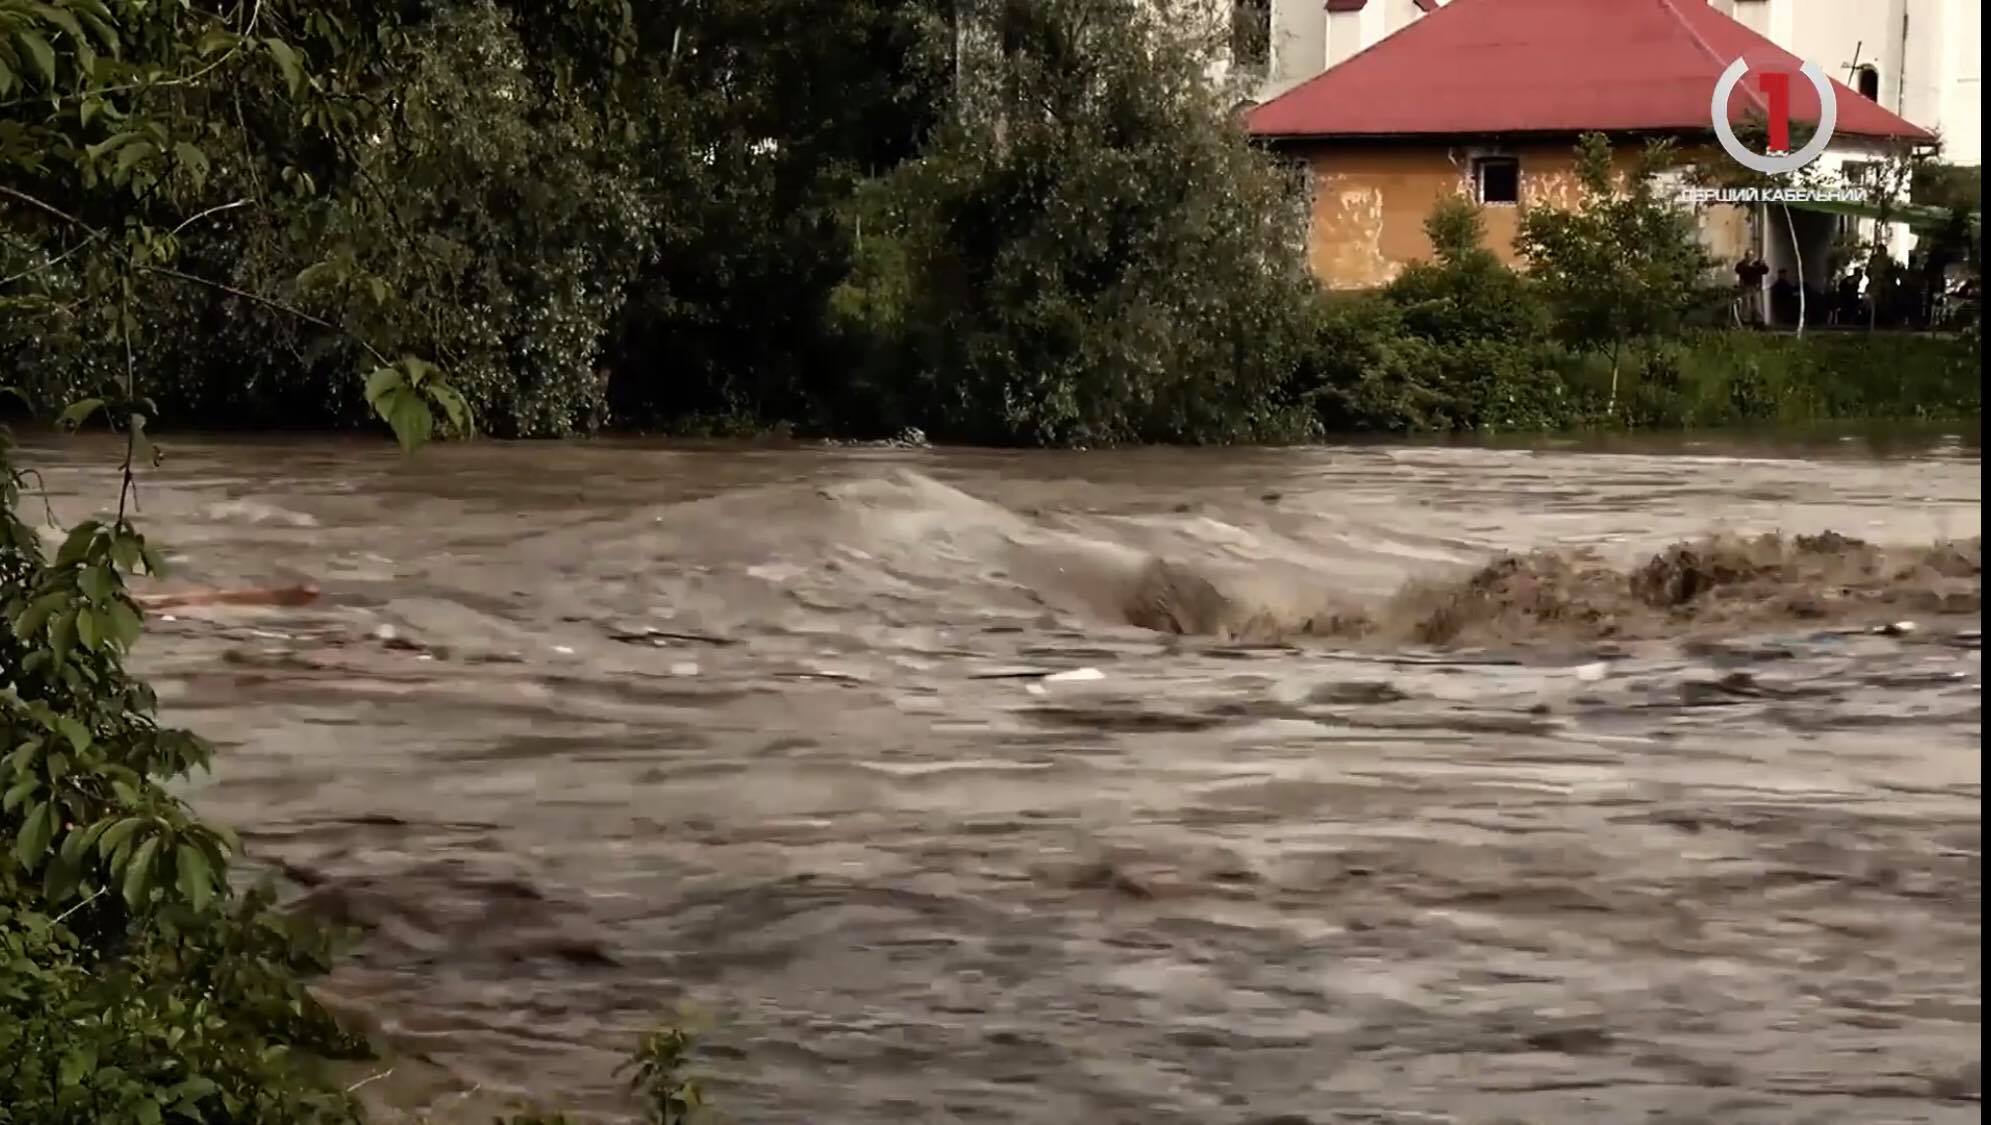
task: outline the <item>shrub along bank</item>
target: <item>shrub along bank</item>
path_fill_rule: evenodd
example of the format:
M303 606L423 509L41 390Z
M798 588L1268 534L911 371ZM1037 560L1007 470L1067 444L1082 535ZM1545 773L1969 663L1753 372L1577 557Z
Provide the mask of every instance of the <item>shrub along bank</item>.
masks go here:
M1528 276L1518 278L1476 244L1468 214L1450 214L1433 263L1410 270L1375 305L1323 300L1304 269L1302 213L1288 177L1250 143L1204 72L1202 5L1102 0L859 0L826 8L806 0L714 0L696 5L524 4L509 0L191 5L181 17L137 0L0 1L24 38L0 39L0 189L0 362L44 418L123 382L128 336L144 359L152 416L207 427L359 427L376 413L360 375L407 354L432 362L492 433L541 437L612 429L884 436L911 425L942 441L1038 445L1296 440L1341 430L1517 429L1721 420L1704 391L1736 344L1649 345L1713 317L1683 220L1638 178L1575 214L1534 216L1524 236ZM1814 361L1763 360L1762 387L1780 415L1901 410L1832 354ZM160 218L121 314L103 296L102 250L129 235L106 192ZM1876 373L1918 368L1938 347L1916 344ZM1945 390L1924 408L1951 408L1965 396Z
M1731 293L1708 282L1714 272L1687 215L1657 196L1653 182L1671 164L1671 149L1658 144L1625 176L1613 176L1604 140L1585 137L1577 155L1585 198L1575 210L1528 212L1517 243L1526 269L1510 270L1485 248L1480 217L1463 199L1443 202L1425 224L1435 256L1412 266L1381 292L1331 299L1321 308L1308 351L1296 375L1321 431L1537 431L1597 427L1676 428L1866 420L1975 418L1981 403L1981 338L1975 327L1950 335L1826 331L1799 336L1720 327Z

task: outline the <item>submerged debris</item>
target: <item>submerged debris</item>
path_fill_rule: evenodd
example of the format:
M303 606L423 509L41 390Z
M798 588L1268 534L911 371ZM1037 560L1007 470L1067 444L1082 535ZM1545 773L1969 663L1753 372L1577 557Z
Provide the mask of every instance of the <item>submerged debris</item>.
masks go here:
M1716 536L1672 545L1628 569L1590 550L1546 551L1500 557L1458 580L1413 582L1380 606L1365 610L1350 608L1284 618L1233 598L1204 576L1185 566L1155 559L1141 571L1121 609L1131 625L1177 635L1270 638L1308 636L1448 646L1558 636L1589 641L1662 635L1695 626L1747 626L1880 615L1875 630L1903 636L1916 626L1899 621L1899 609L1934 615L1973 614L1980 609L1981 538L1910 549L1887 549L1829 530L1817 535Z
M1589 553L1540 553L1499 559L1459 583L1414 585L1397 596L1384 618L1425 643L1451 643L1466 639L1506 639L1547 630L1600 638L1654 634L1693 624L1758 624L1859 614L1883 608L1910 608L1932 613L1968 613L1978 611L1981 540L1888 552L1855 538L1829 532L1813 536L1716 537L1672 545L1631 570L1617 568Z

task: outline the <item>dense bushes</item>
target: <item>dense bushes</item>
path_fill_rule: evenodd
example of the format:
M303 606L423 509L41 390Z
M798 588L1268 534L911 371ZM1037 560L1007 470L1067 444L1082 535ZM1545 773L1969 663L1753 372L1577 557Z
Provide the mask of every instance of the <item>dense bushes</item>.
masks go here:
M1734 331L1697 331L1663 343L1641 362L1623 396L1623 423L1648 427L1708 427L1759 424L1799 424L1840 420L1950 420L1977 416L1981 408L1981 356L1973 340L1905 334L1819 333L1802 337ZM1601 372L1587 372L1593 387L1602 381Z
M1659 146L1615 176L1601 138L1588 137L1578 150L1585 197L1577 209L1529 211L1517 244L1526 269L1509 269L1486 247L1476 209L1460 197L1440 203L1425 225L1435 252L1376 293L1325 301L1295 377L1324 431L1538 431L1572 427L1690 427L1869 419L1936 419L1975 416L1981 400L1977 337L1817 332L1802 337L1712 328L1729 294L1709 285L1710 265L1687 214L1660 198L1653 185L1671 155Z
M357 375L407 353L433 361L493 433L543 436L615 427L735 432L778 426L861 437L917 426L939 440L1039 444L1293 439L1324 430L1528 429L1689 413L1588 400L1599 362L1650 397L1680 360L1675 340L1701 309L1705 261L1645 170L1614 186L1600 142L1586 142L1584 209L1530 214L1522 236L1529 277L1502 267L1462 204L1434 218L1435 254L1371 301L1323 301L1305 275L1298 199L1278 166L1248 144L1207 75L1204 5L1127 0L851 0L715 0L695 5L524 5L513 0L159 5L62 0L80 24L34 16L53 71L31 50L7 65L6 82L54 95L0 103L0 226L0 348L16 385L46 414L125 379L127 332L142 344L152 411L180 424L315 427L362 424L374 411ZM118 312L88 270L108 243L106 186L158 219ZM83 200L64 222L33 202ZM1859 409L1841 393L1819 409Z
M1975 337L1824 331L1801 336L1735 330L1691 329L1649 342L1621 358L1615 377L1609 353L1577 353L1551 337L1499 341L1480 338L1435 339L1406 330L1402 309L1387 296L1366 295L1330 301L1317 328L1315 353L1299 371L1311 390L1305 394L1325 432L1524 432L1579 428L1701 428L1872 420L1956 420L1976 417L1981 410L1981 351Z
M1280 401L1313 312L1290 183L1223 118L1197 45L1198 24L1160 12L1144 19L1104 18L1120 6L1111 0L1016 6L999 50L969 54L955 114L922 154L870 189L856 214L866 219L858 272L837 296L842 323L857 346L865 390L899 420L954 439L988 443L1065 444L1276 439L1304 433L1299 416Z
M37 532L16 517L22 480L0 436L0 748L0 953L0 1121L57 1125L114 1121L316 1122L349 1117L344 1097L308 1073L306 1059L363 1052L311 999L302 982L329 963L323 939L272 910L266 895L237 895L228 877L236 843L228 833L200 822L164 784L208 763L210 749L194 735L157 726L151 690L125 674L121 660L140 632L140 613L124 589L124 574L158 567L155 554L124 519L78 524L52 559L45 559Z

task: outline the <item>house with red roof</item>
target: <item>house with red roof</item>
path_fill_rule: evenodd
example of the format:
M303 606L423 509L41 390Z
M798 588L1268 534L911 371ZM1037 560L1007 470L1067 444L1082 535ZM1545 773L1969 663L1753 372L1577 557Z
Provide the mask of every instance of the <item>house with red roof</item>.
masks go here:
M1255 137L1306 166L1311 190L1309 253L1314 272L1332 288L1365 288L1387 283L1408 263L1431 255L1422 224L1442 197L1464 193L1483 205L1491 249L1512 261L1520 211L1529 206L1573 206L1580 198L1574 148L1580 134L1600 131L1618 142L1627 163L1648 138L1673 138L1694 158L1727 160L1715 149L1711 102L1722 73L1737 59L1747 60L1750 74L1786 73L1790 122L1816 125L1821 102L1791 53L1702 0L1454 0L1248 113L1246 126ZM1823 289L1828 248L1845 219L1835 214L1754 203L1704 205L1702 226L1711 252L1731 263L1745 248ZM1935 136L1833 80L1837 125L1817 168L1827 173L1937 142ZM1732 125L1770 113L1765 89L1745 77L1725 107Z

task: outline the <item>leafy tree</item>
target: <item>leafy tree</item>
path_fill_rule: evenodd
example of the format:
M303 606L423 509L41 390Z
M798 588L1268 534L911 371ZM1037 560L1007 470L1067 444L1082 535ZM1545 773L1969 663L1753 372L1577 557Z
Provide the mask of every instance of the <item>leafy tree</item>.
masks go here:
M1614 409L1625 348L1645 345L1678 331L1716 298L1709 276L1714 264L1699 240L1693 213L1660 195L1661 176L1676 165L1675 151L1668 141L1649 143L1622 177L1614 170L1612 148L1604 136L1590 133L1579 141L1577 170L1584 195L1579 208L1529 207L1523 214L1517 247L1528 263L1530 274L1554 309L1558 333L1574 348L1609 356L1611 379L1608 409Z
M868 344L869 383L937 436L976 442L1095 445L1148 440L1237 440L1283 433L1304 422L1296 405L1280 398L1318 300L1300 254L1296 207L1285 175L1249 144L1206 77L1207 22L1187 10L1129 0L1052 0L1027 4L987 2L962 6L968 12L955 113L923 155L892 174L864 204L864 261L836 307L881 314L855 330Z
M1421 420L1420 427L1483 430L1548 428L1565 422L1570 409L1549 334L1549 312L1533 282L1509 268L1485 245L1484 219L1480 208L1460 194L1440 201L1424 224L1435 258L1410 264L1382 293L1399 314L1401 330L1422 348L1414 381L1428 390L1424 404L1404 416Z
M1391 301L1403 308L1407 329L1434 341L1495 339L1529 342L1542 338L1549 328L1549 313L1531 282L1506 266L1485 244L1484 220L1480 208L1462 195L1442 199L1425 222L1425 230L1434 250L1434 260L1411 263L1384 291Z
M200 821L166 785L209 762L212 750L195 735L157 725L155 695L123 665L143 626L125 577L159 572L161 560L127 516L134 477L156 455L144 431L155 410L138 376L153 350L142 302L161 286L219 293L279 308L282 304L188 270L180 254L182 232L215 215L251 204L213 201L222 144L208 116L220 93L256 67L272 66L310 115L320 110L301 94L315 83L280 32L291 12L276 4L228 14L128 0L0 0L0 138L0 214L10 287L0 294L18 353L38 357L54 341L105 342L80 374L103 388L64 412L72 426L103 414L126 438L116 513L75 525L51 559L19 513L26 476L0 433L0 748L0 1003L0 1122L205 1121L311 1122L351 1120L348 1099L308 1069L307 1057L361 1053L365 1045L343 1033L305 991L304 980L329 964L323 935L273 912L267 893L238 894L228 876L238 846L229 832ZM461 398L430 365L376 352L365 396L409 445L429 438L439 410L450 427L468 427Z
M664 424L689 416L725 415L759 425L779 418L830 428L865 416L849 408L846 355L834 346L830 294L852 270L853 237L840 219L860 182L889 172L922 150L949 102L953 70L952 0L858 0L829 6L809 0L718 0L708 4L647 6L639 15L617 99L642 136L634 161L661 203L653 252L635 281L606 360L615 373L610 395L618 418L638 424Z

